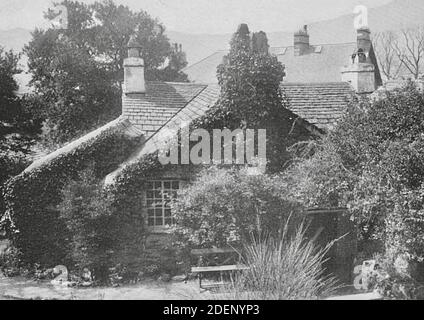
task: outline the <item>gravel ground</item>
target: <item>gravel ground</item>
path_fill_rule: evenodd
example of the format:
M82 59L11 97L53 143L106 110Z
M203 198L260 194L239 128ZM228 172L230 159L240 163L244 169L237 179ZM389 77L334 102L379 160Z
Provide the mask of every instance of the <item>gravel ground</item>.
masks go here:
M108 287L84 288L70 288L59 286L55 286L47 282L37 282L18 277L14 278L7 278L0 275L0 299L51 300L150 300L180 300L203 299L211 299L210 293L205 293L199 294L198 285L197 281L191 281L187 283L181 282L175 282L163 283L156 281L148 281L139 284L112 288Z

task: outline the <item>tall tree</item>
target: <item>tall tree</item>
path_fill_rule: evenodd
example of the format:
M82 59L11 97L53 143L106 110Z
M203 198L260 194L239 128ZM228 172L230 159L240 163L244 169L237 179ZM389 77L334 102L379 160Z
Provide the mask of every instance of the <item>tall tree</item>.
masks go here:
M241 24L232 38L230 52L224 59L223 63L218 67L218 78L221 89L220 97L217 103L207 114L200 124L203 127L214 128L245 129L266 129L267 141L266 147L267 151L268 169L275 172L284 169L290 157L286 148L297 141L310 138L311 136L308 130L297 121L298 117L287 109L288 103L284 98L280 85L285 75L284 66L278 61L277 57L269 54L266 35L261 33L251 35L247 25Z
M3 183L12 176L18 174L24 167L26 163L26 156L29 152L35 137L38 133L39 123L31 115L26 105L26 100L17 96L16 91L18 90L18 86L13 76L21 72L18 67L19 56L11 51L5 51L0 46L0 216L3 212L3 207L1 197Z
M424 56L424 27L418 27L414 29L405 29L401 31L401 42L392 42L395 48L399 59L404 67L410 72L414 79L418 79L422 75L422 71Z
M123 80L123 63L127 50L126 46L131 35L135 32L141 44L146 67L146 80L158 80L179 81L178 74L170 73L165 70L165 62L172 57L173 51L169 42L164 33L165 29L163 25L143 11L134 12L124 5L117 5L110 0L89 5L76 1L64 0L60 4L66 7L68 19L65 29L34 30L32 40L24 49L29 58L29 68L33 76L32 83L36 93L42 101L43 108L42 112L46 120L45 140L56 144L66 142L119 115L121 110L121 84ZM45 15L47 19L53 19L57 14L50 10Z
M380 66L381 71L386 79L389 80L397 79L399 76L403 66L398 56L398 52L395 48L395 43L399 41L396 33L389 31L376 34L373 40L373 44Z

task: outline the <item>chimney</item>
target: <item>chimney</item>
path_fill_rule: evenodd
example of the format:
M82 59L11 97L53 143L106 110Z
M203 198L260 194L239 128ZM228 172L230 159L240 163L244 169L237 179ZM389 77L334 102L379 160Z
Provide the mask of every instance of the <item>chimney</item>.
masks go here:
M342 68L342 82L349 82L358 94L368 94L373 92L377 89L377 84L375 74L375 67L370 58L370 53L372 46L370 34L372 34L368 28L361 28L357 30L357 48L350 58L350 63Z
M124 87L123 91L124 95L129 96L136 94L145 94L146 90L145 88L144 69L144 61L141 56L141 46L137 39L135 35L132 35L129 41L127 46L128 50L128 58L124 59Z
M371 33L369 28L363 27L357 30L357 45L358 49L362 49L364 52L369 53L371 49L372 44L371 39Z
M309 53L310 45L309 40L309 36L307 28L307 24L305 26L294 34L294 52L295 56L300 56Z

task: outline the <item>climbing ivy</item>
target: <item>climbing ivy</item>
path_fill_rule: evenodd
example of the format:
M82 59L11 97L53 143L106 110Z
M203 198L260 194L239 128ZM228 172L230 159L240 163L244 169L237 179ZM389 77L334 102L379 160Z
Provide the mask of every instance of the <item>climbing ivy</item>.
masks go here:
M37 263L49 266L55 263L63 263L66 255L68 234L67 228L59 218L57 206L62 201L62 190L69 181L77 178L79 172L90 166L94 167L96 176L103 178L107 173L112 171L128 157L138 140L129 137L122 131L122 127L118 125L105 131L98 136L84 143L70 151L60 155L34 169L25 171L8 182L4 189L4 196L7 210L6 217L9 222L7 230L8 236L15 247L19 249L23 261L27 263Z

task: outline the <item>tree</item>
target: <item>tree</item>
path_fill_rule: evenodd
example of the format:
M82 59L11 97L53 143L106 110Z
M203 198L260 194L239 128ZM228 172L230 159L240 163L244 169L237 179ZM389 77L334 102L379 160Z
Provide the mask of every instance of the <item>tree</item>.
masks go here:
M165 68L158 69L154 71L154 75L151 76L157 80L166 81L184 82L188 82L188 76L180 70L184 69L188 64L185 52L182 51L182 46L175 43L173 51L167 59Z
M380 69L387 80L397 79L402 69L402 64L398 56L397 51L394 44L398 41L398 37L396 33L389 31L387 32L382 32L376 34L373 40L373 46L376 52L378 61L380 65Z
M422 65L424 57L424 27L420 27L403 29L398 32L388 31L376 34L373 40L373 44L377 55L380 66L380 68L387 80L396 79L400 77L404 77L409 74L414 79L419 79L422 75Z
M13 76L21 72L18 67L19 56L11 51L5 51L0 46L0 170L0 215L3 214L2 185L11 177L19 173L23 170L27 162L26 156L30 151L30 147L39 131L39 123L36 118L32 118L31 113L29 112L26 99L18 97L16 93L18 86Z
M218 79L221 90L218 102L208 111L204 117L195 122L195 126L207 129L219 128L238 129L266 129L267 141L267 167L270 172L278 172L285 168L290 158L286 148L298 141L310 139L311 135L304 126L298 124L298 117L287 109L289 103L284 99L280 84L285 76L284 67L275 56L269 54L266 36L263 32L251 35L247 25L241 24L232 38L230 52L224 59L223 63L218 66Z
M401 31L401 45L398 41L393 43L394 47L396 50L398 58L401 62L404 67L410 72L414 79L418 79L421 75L422 65L422 61L424 58L424 27L419 27L415 29L405 29Z
M161 23L151 17L144 11L134 12L124 5L115 5L112 1L96 2L90 5L75 1L65 0L60 3L68 8L68 20L67 29L34 30L32 41L23 49L29 59L29 69L32 74L32 84L43 108L38 112L42 112L46 120L46 129L45 140L57 145L66 142L118 116L121 111L121 84L123 80L123 61L127 53L127 44L131 35L135 32L139 42L143 45L142 52L146 67L146 80L160 80L176 81L180 80L180 72L170 72L162 67L168 58L172 58L173 52L167 38L164 33L165 28ZM48 11L45 16L48 20L55 17L54 11Z

